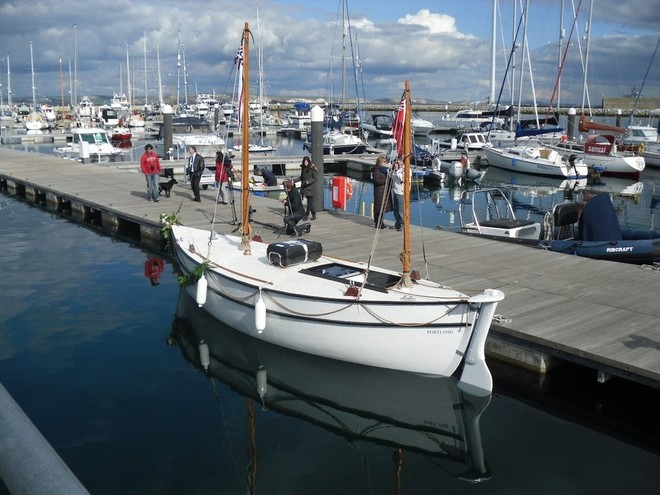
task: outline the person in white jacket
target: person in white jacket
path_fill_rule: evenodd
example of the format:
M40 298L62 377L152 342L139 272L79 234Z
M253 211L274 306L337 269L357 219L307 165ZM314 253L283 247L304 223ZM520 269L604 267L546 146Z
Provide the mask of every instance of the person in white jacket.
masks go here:
M404 168L401 160L397 158L393 162L391 170L392 190L392 206L395 219L395 229L399 232L402 228L403 221L404 193Z

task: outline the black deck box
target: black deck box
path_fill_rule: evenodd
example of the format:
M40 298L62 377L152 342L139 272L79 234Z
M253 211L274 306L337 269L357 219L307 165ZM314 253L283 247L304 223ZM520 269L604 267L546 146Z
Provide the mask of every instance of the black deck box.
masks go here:
M267 246L267 256L270 263L277 266L285 267L302 263L315 261L319 259L322 254L322 247L319 242L302 239L299 238L280 242L272 243Z

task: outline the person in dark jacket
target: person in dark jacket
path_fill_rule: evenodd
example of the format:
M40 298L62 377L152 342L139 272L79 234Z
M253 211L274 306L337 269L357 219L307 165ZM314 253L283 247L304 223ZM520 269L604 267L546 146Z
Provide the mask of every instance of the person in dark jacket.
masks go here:
M314 201L315 185L318 179L318 168L313 164L308 156L305 156L302 161L301 166L301 178L300 176L301 185L300 194L306 198L306 210L304 220L307 220L310 216L312 221L316 219L316 212L314 206Z
M268 186L276 186L277 184L277 179L273 173L272 171L267 168L264 167L257 171L257 175L259 175L263 177L265 185Z
M284 218L284 222L287 224L286 233L293 236L301 235L300 231L297 227L297 223L305 216L305 212L300 194L293 181L288 179L284 181L284 188L286 192L286 198L283 200L287 213Z
M192 201L201 202L200 191L200 184L202 173L205 167L204 160L202 156L197 153L195 146L189 146L188 151L190 155L188 166L188 170L191 176L191 186L194 196Z
M383 217L386 212L392 211L392 207L390 189L390 181L388 180L389 168L384 157L381 156L376 159L376 162L372 169L372 173L374 189L374 223L376 228L387 228L383 221Z

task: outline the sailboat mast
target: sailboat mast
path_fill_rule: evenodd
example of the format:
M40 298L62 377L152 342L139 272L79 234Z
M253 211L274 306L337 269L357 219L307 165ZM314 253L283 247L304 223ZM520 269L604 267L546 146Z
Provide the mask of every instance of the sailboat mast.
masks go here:
M249 138L248 134L249 118L249 32L248 22L245 23L242 42L243 50L243 67L242 94L240 95L242 102L241 130L242 134L241 160L242 166L241 170L242 176L242 207L241 230L241 247L245 254L250 254L250 237L251 231L249 215L250 210L249 199Z
M187 107L189 103L188 96L188 76L186 60L185 53L185 44L182 44L183 64L184 91L184 103Z
M10 62L10 58L8 53L6 58L7 60L7 100L10 111L12 107L11 94L12 96L11 85L11 79Z
M345 63L346 41L347 34L346 19L346 0L342 1L342 46L341 69L342 78L341 99L341 107L342 113L345 109L346 84L345 81Z
M403 134L403 141L404 179L404 213L403 220L404 224L403 233L402 270L402 275L401 284L406 287L412 287L410 263L411 255L410 242L410 210L411 172L410 158L412 153L412 145L411 141L412 137L411 126L411 108L410 83L406 79L404 89L404 101L405 107L404 111Z
M560 110L561 106L561 82L562 62L563 58L562 57L563 39L565 35L565 31L563 26L564 22L563 20L564 16L564 0L561 0L561 5L559 25L558 55L558 68L557 91L557 109Z
M73 25L74 31L74 70L73 77L72 96L71 107L75 109L76 105L78 104L77 83L77 25L75 24Z
M497 8L498 2L497 0L493 0L492 15L492 22L491 45L491 71L490 84L489 103L493 106L495 103L495 88L496 66L496 41L497 19Z
M132 112L133 101L132 100L131 82L130 75L130 70L129 51L128 44L126 41L126 50L127 70L127 74L128 96L128 102L130 111Z
M62 64L62 59L60 56L59 61L59 70L60 80L61 98L60 107L63 109L65 105L64 94L64 80Z
M33 108L33 112L36 112L37 108L36 101L36 94L35 79L33 59L33 42L29 41L30 52L31 66L31 76L32 86Z
M180 105L180 90L181 68L181 43L180 30L178 36L177 59L177 87L176 106L178 111Z
M592 18L593 10L593 0L591 0L590 4L590 8L588 22L586 26L585 32L586 36L586 43L585 58L583 76L583 91L581 109L583 114L585 110L585 102L587 102L589 106L591 115L591 108L588 93L588 88L587 84L588 78L589 56L590 49L591 29Z
M144 32L143 41L144 64L144 83L145 101L144 103L145 109L148 105L148 87L147 64L147 55L146 36L146 32Z
M161 108L163 107L164 103L163 99L162 82L161 67L160 62L159 45L157 45L157 66L158 84L158 88L159 104Z

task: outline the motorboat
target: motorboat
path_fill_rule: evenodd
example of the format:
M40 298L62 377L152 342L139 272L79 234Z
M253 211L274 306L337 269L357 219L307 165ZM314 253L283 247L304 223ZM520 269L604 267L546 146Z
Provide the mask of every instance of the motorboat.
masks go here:
M650 167L660 167L660 143L656 143L654 144L651 143L643 145L642 155L645 161L645 165L647 165Z
M500 117L494 116L492 112L474 109L464 109L456 112L452 115L448 114L443 115L434 125L438 129L448 131L460 129L479 129L483 124L490 123L495 123L500 125L504 124L504 119Z
M363 131L373 138L392 138L392 133L393 119L392 115L386 114L371 114L368 119L363 120L362 125Z
M120 153L120 149L113 146L109 138L109 134L105 129L96 127L88 128L81 127L71 129L71 139L65 146L54 148L54 154L61 157L81 161L109 161L114 157Z
M92 118L94 115L94 104L88 96L84 96L78 104L76 113L78 118Z
M361 154L366 152L367 144L359 137L353 134L349 134L338 130L329 130L323 133L322 143L323 143L323 155L350 154ZM303 144L303 149L311 153L312 143L307 139Z
M57 114L55 110L52 105L48 104L46 105L42 105L41 107L41 111L46 120L50 125L52 127L56 121L57 119Z
M572 201L563 202L556 205L549 211L544 214L543 223L528 219L517 219L508 197L498 188L484 188L471 191L463 191L459 205L459 216L463 233L522 244L555 252L595 259L628 263L656 265L660 262L660 230L621 229L609 193L598 193L586 202L581 213L579 204Z
M125 126L126 125L132 128L145 128L145 120L143 114L132 112L128 117L125 122Z
M27 115L24 119L24 125L27 131L32 131L42 130L49 129L50 125L43 115L39 111L34 111Z
M111 129L110 133L111 141L118 141L123 142L132 140L132 132L129 127L118 125Z
M434 130L434 124L430 121L422 118L418 116L412 116L412 122L413 134L420 137L427 136Z
M102 124L106 127L114 127L119 125L120 119L116 111L109 105L104 105L99 108L98 118Z
M650 167L660 167L660 140L657 128L649 125L628 125L623 141L624 145L631 145L635 147L635 151L644 158L645 164ZM655 110L656 114L660 115L660 110Z
M481 188L479 189L463 191L459 203L459 215L462 233L505 239L529 239L537 243L541 238L542 227L541 223L526 219L518 219L509 200L500 188Z
M297 129L303 129L311 126L311 105L306 102L295 102L293 105L289 113L287 114L286 119L288 123L286 127Z
M115 93L112 98L110 103L110 107L116 111L118 115L124 114L130 108L130 104L125 94L117 94Z
M485 146L489 144L488 136L486 132L476 131L467 131L459 133L456 137L444 140L440 140L434 139L432 145L440 150L445 150L450 149L455 150L480 151Z
M542 242L541 246L550 251L596 259L636 264L660 265L660 230L622 229L617 218L609 193L601 193L587 201L581 213L576 203L563 203L555 207L552 218L555 222L555 236Z
M401 153L404 161L404 201L403 250L410 255L401 257L401 269L396 270L377 267L375 262L351 261L325 254L320 243L299 237L267 244L251 234L249 192L245 182L241 191L240 230L238 234L216 234L212 222L209 228L190 227L165 218L165 224L186 290L212 317L240 332L275 345L317 356L373 367L449 378L458 371L458 388L476 395L489 395L492 390L492 377L485 360L485 342L498 304L504 297L504 292L496 289L475 290L468 294L418 276L411 263L409 212L411 130L410 121L411 101L409 84L406 80L400 120L403 124ZM248 121L249 70L243 70L243 120ZM243 64L249 61L250 30L246 22L241 45L246 53ZM244 148L241 155L241 172L244 179L249 173L249 153ZM243 128L243 141L247 143L247 128ZM365 260L371 252L365 249Z
M273 146L264 144L254 143L248 143L248 153L258 154L256 153L266 154L271 153L277 150L277 148ZM232 147L233 150L239 153L242 151L242 144L237 144Z
M173 146L172 153L173 158L178 159L187 157L187 148L190 146L195 146L198 154L202 155L206 159L215 160L217 151L226 151L226 142L219 134L212 131L211 124L205 119L194 117L174 117L172 120L172 142ZM168 150L164 150L164 128L161 124L157 139L152 142L155 152L162 158L169 156Z

